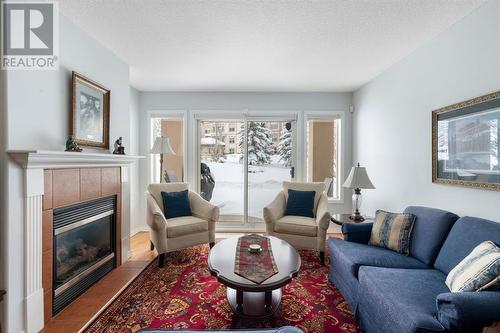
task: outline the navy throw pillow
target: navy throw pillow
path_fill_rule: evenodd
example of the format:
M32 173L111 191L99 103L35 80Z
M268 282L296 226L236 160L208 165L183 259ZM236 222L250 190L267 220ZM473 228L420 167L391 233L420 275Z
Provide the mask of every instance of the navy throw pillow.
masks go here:
M288 197L286 209L286 215L300 216L309 217L314 217L313 208L314 210L314 202L316 191L300 191L289 189L288 192Z
M183 191L175 192L161 192L162 198L163 200L164 212L166 219L185 216L191 216L192 214L190 207L189 199L188 194L188 189Z

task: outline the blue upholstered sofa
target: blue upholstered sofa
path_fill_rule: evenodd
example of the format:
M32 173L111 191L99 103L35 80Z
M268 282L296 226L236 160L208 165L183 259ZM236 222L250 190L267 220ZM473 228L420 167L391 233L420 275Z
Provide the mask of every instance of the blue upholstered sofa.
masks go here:
M474 247L483 241L490 240L500 245L500 223L472 217L459 217L452 213L437 209L422 207L409 207L404 211L417 216L411 236L410 257L385 249L368 245L373 223L345 224L341 227L345 239L331 238L328 241L331 263L329 278L341 292L355 313L362 328L368 333L459 332L475 332L495 321L500 321L500 291L490 291L451 293L445 283L446 276Z

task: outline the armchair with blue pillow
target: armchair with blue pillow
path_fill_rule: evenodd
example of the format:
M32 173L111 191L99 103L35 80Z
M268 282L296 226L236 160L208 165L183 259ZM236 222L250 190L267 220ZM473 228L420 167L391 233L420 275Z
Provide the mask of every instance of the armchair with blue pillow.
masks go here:
M198 194L189 190L189 184L185 183L162 183L158 184L149 184L146 198L148 207L147 222L150 228L151 243L157 251L159 255L159 266L163 267L166 253L176 250L202 244L210 244L211 248L215 243L215 224L219 218L219 208L211 204L205 200Z
M263 209L263 214L266 225L266 235L273 236L282 239L286 241L296 248L303 249L310 249L319 251L321 264L324 265L325 259L324 250L325 252L326 234L330 221L330 213L328 209L328 200L325 191L325 186L323 182L283 182L283 189L270 204Z
M468 291L452 292L447 284L447 276L458 265L479 245L486 240L500 245L500 223L472 217L459 217L451 212L425 207L408 207L404 212L416 216L411 236L409 256L382 247L369 245L373 223L346 223L341 227L345 239L329 238L328 244L331 260L329 279L341 292L355 313L361 326L367 333L436 332L481 332L482 328L500 321L500 294L493 280L490 289L479 291ZM498 264L495 259L489 261Z

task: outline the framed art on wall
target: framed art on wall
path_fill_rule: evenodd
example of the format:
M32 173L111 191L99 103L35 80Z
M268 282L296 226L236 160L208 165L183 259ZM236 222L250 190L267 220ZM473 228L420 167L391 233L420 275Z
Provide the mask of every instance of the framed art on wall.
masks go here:
M500 190L500 148L499 144L500 130L500 91L438 109L432 112L432 179L434 183L439 183L495 190Z
M73 71L72 76L72 103L71 126L71 134L78 145L107 149L109 148L109 129L110 107L110 90L95 82Z

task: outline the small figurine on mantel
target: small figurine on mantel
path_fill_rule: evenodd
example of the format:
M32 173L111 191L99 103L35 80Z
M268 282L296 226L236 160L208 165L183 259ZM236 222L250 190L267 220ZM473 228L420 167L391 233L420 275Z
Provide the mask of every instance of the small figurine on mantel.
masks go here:
M125 155L125 149L122 145L122 137L120 137L115 141L114 145L114 149L113 154L118 154Z
M66 143L66 147L65 151L74 152L81 152L82 150L75 141L73 136L70 135L67 140Z

